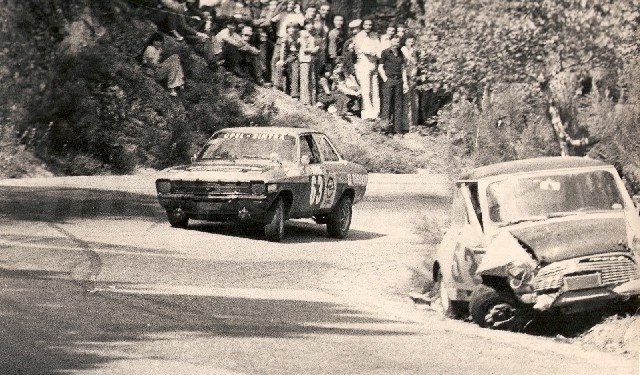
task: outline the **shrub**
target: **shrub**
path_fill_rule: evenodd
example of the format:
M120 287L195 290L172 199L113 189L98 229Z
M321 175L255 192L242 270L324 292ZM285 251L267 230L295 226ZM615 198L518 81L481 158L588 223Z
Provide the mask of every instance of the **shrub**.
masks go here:
M546 117L544 104L542 98L534 96L524 85L510 84L495 87L492 94L486 98L482 109L477 103L456 97L453 102L445 106L438 114L438 126L446 132L453 143L470 162L470 167L523 158L558 154L554 143L554 135L551 125Z

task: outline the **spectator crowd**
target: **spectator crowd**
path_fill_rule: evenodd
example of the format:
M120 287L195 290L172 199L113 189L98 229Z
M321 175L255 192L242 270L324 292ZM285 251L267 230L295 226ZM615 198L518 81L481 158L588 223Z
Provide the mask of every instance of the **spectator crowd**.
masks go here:
M160 30L179 41L185 40L198 45L209 60L239 76L253 80L260 85L271 86L286 93L306 105L319 107L339 116L354 115L368 121L385 120L389 125L387 132L393 134L405 134L417 121L417 102L416 87L418 55L415 46L416 38L402 25L388 25L380 37L374 30L374 21L370 19L346 20L343 15L332 12L330 2L306 0L249 0L239 1L225 0L199 0L158 0L157 22ZM158 79L165 79L171 95L177 95L175 89L183 85L183 75L178 56L173 55L160 63L161 44L155 35L145 50L143 60L148 67L155 68Z

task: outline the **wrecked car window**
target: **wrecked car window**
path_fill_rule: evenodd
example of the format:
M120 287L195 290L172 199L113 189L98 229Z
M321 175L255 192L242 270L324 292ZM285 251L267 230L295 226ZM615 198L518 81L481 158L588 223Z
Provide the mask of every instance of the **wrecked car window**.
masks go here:
M225 160L250 159L256 159L282 161L292 162L296 161L297 151L295 146L296 140L293 136L275 134L241 133L235 133L228 132L217 134L214 138L209 141L201 153L198 159L200 161L224 159Z
M619 210L623 208L623 201L614 177L609 171L594 171L563 174L551 174L547 176L513 176L506 179L489 184L486 191L489 218L492 222L506 225L526 221L533 221L585 212Z

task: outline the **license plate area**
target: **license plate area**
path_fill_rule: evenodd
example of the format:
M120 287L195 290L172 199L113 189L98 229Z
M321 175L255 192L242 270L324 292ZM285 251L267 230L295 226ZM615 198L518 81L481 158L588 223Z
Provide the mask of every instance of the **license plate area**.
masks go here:
M220 211L223 207L224 203L222 202L198 202L197 205L197 210L200 211Z
M568 276L564 277L564 282L565 290L569 291L586 289L599 287L602 286L602 281L600 273L593 273L591 274Z

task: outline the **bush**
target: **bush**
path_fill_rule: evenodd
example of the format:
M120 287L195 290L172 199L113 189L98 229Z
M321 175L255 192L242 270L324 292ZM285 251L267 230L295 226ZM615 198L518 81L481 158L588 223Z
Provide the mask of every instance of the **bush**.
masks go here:
M541 98L534 96L525 86L511 84L495 87L492 94L485 99L486 103L482 109L477 103L456 97L453 102L445 106L438 114L438 126L446 132L455 146L468 158L471 167L524 158L558 154L554 141L554 135L551 125L546 117L544 104Z

